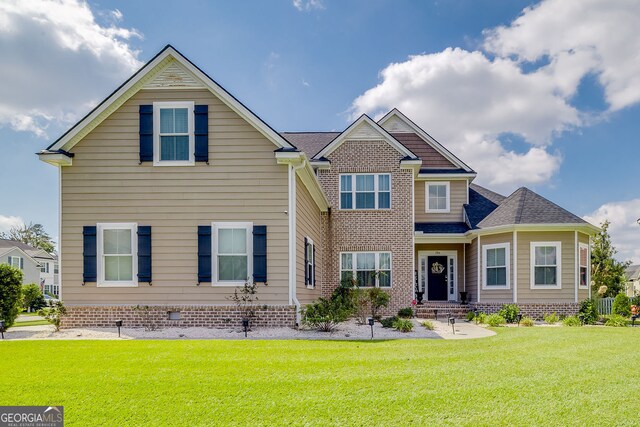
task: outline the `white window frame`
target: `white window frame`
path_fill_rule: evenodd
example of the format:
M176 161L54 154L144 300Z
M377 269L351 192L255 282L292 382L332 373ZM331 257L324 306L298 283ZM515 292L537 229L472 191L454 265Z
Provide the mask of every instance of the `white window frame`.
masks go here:
M590 251L589 245L586 243L579 243L578 264L578 279L579 289L587 289L589 288L591 272ZM587 251L587 264L583 266L581 263L580 251L585 248ZM582 267L586 267L586 282L584 286L580 282L580 271Z
M21 261L22 257L16 256L9 256L8 259L8 264L11 266L20 270L24 270L23 269L20 265L21 265ZM17 266L13 265L13 261L14 259L17 260ZM23 260L22 263L23 265Z
M483 264L483 277L482 290L494 290L499 289L501 290L510 289L510 277L511 273L510 260L510 245L509 241L504 243L490 244L482 245L483 253L482 266ZM505 249L505 257L506 277L506 284L497 286L495 285L487 285L487 269L489 268L487 264L487 255L488 251L493 249ZM501 266L495 266L492 268L499 267Z
M450 213L450 182L446 181L431 181L425 183L425 213ZM446 188L446 209L431 209L429 206L429 188L432 186L442 186L443 184Z
M389 282L390 286L379 286L379 276L377 275L375 279L375 284L373 287L384 289L390 289L394 286L392 282L393 276L393 256L391 251L358 251L356 252L344 251L339 253L339 282L342 282L342 273L345 271L351 271L353 278L357 278L357 258L358 254L368 254L372 253L375 254L375 271L380 272L380 253L389 254L389 269L390 275ZM342 254L352 254L352 266L351 270L342 270ZM358 286L362 288L373 288L370 286Z
M191 166L195 165L195 124L194 113L195 103L192 101L182 101L178 102L153 102L153 162L154 166ZM187 108L188 112L188 125L189 147L189 160L160 160L160 109L170 109L172 108Z
M253 222L213 222L212 225L212 272L212 286L243 286L247 282L251 283L253 279ZM223 280L219 280L218 244L219 240L219 230L224 229L240 229L243 228L246 230L246 245L247 267L247 280L233 281Z
M303 259L306 259L305 270L305 277L307 277L306 287L309 289L314 289L316 284L314 279L313 271L315 267L315 255L314 257L315 250L315 246L314 242L310 237L306 236L307 245L304 249L305 251L310 250L310 252L305 255Z
M349 211L355 210L360 211L365 211L380 210L387 211L392 209L392 177L390 173L348 173L346 174L339 174L338 187L339 209ZM356 208L356 176L370 176L374 176L374 208ZM389 176L389 208L379 208L379 176ZM341 185L343 176L351 176L351 190L352 208L342 208L342 194Z
M137 233L138 223L97 223L97 272L98 276L96 285L99 287L138 287L138 244ZM104 230L127 229L131 230L131 236L132 276L132 281L107 281L105 278L104 253Z
M561 289L562 281L562 244L558 240L553 242L530 242L530 289ZM538 247L556 247L556 285L541 285L535 284L535 249Z
M48 274L50 273L50 269L49 264L48 262L42 262L40 266L40 272L43 273Z

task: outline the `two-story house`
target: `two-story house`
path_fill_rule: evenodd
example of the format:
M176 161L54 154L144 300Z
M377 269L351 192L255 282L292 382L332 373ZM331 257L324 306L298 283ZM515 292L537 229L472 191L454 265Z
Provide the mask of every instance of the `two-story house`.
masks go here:
M171 46L166 47L84 118L39 155L41 160L59 167L61 199L60 253L62 296L69 310L64 326L111 326L118 317L133 325L142 322L135 305L148 305L158 322L168 325L224 326L238 321L240 314L228 299L236 288L249 280L259 284L259 325L294 325L301 306L331 292L346 277L356 277L362 286L378 286L391 294L390 314L420 298L426 307L456 307L464 300L489 312L506 303L518 303L527 314L576 312L578 302L589 295L589 237L597 228L524 187L505 197L473 184L477 173L401 113L395 109L377 121L363 115L342 132L277 132Z

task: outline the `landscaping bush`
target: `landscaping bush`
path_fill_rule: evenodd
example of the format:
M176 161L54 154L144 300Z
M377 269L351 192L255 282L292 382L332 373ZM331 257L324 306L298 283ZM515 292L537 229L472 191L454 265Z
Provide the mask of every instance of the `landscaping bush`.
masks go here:
M514 304L507 304L502 306L498 313L501 316L505 319L507 323L517 323L517 317L520 311L519 307Z
M487 317L486 322L489 326L495 327L500 326L505 324L506 322L505 318L499 314L495 313Z
M622 293L618 293L614 299L612 306L612 313L615 314L626 317L628 317L631 315L630 308L631 305L629 297Z
M571 327L582 326L582 324L580 320L577 316L566 316L562 321L563 325Z
M42 293L39 286L34 283L26 285L23 285L22 292L23 308L28 311L36 311L46 306L46 302Z
M477 318L475 319L477 323L482 324L486 324L487 322L487 314L483 312L479 312Z
M384 318L380 320L381 325L385 328L393 328L393 324L398 320L398 317L397 316L394 316L390 317Z
M413 309L410 307L405 307L407 308L403 308L398 311L398 317L405 319L409 319L413 317Z
M401 332L405 333L409 332L413 330L413 322L409 319L398 318L393 324L393 328Z
M548 324L556 324L560 319L556 312L549 314L545 314L543 317L544 321Z
M5 328L12 326L21 310L22 298L22 283L23 275L22 271L6 264L0 264L0 319L4 320L5 324Z
M524 326L525 327L531 327L535 324L533 319L529 317L523 317L520 323L520 325Z
M597 304L595 300L591 298L583 300L580 305L579 313L583 315L584 323L587 324L595 324L599 318L599 314L597 310Z
M422 326L429 330L434 330L434 325L431 321L427 320L425 320L421 322L421 324Z
M475 317L475 313L472 311L471 311L466 314L466 320L469 322L473 321Z
M59 331L61 323L61 319L67 312L65 307L62 301L51 302L47 308L41 309L38 312L38 314L46 319L50 323L54 326L56 331Z
M368 298L370 303L371 317L377 320L380 318L379 311L382 307L387 307L390 301L390 295L382 289L378 288L372 288L367 291Z
M338 324L347 320L351 313L351 306L342 298L334 298L332 295L332 299L320 298L315 302L306 306L303 312L302 321L305 324L324 332L331 332L335 330Z
M630 305L635 305L639 307L640 307L640 295L638 295L631 298L630 299Z
M605 326L618 327L626 327L629 323L627 318L621 315L617 314L613 314L605 321Z
M353 312L358 323L362 325L368 323L367 319L370 317L380 321L379 309L388 306L390 298L388 293L378 288L363 289L359 288L355 288L351 289Z

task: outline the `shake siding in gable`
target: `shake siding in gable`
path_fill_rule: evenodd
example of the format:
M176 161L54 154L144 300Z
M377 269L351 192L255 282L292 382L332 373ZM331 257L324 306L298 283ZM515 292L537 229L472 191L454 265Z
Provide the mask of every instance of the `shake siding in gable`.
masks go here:
M319 209L313 200L309 192L298 176L296 179L296 190L297 194L296 207L296 250L297 254L296 265L296 283L298 300L303 304L308 304L322 295L320 286L322 274L324 240L322 237L322 216ZM315 245L316 285L314 289L307 288L305 281L305 248L304 243L307 236L312 239Z
M205 282L197 287L197 225L210 225L212 221L245 221L267 226L268 286L259 285L259 303L288 304L288 218L284 211L288 208L287 166L276 164L273 144L207 90L175 90L144 90L139 92L70 150L75 154L72 167L62 167L62 232L61 240L65 302L70 305L87 304L227 304L234 287L217 287ZM175 101L180 100L209 105L209 165L197 162L195 166L171 167L153 166L151 161L138 165L139 145L138 106L156 101ZM152 226L153 285L142 283L136 288L110 287L96 287L95 283L82 284L82 227L100 222L131 222Z
M463 206L467 201L467 190L466 181L462 180L458 180L450 181L450 212L446 213L426 213L426 192L425 188L427 181L417 180L414 187L415 201L415 222L459 222L463 221ZM448 181L443 179L442 181Z

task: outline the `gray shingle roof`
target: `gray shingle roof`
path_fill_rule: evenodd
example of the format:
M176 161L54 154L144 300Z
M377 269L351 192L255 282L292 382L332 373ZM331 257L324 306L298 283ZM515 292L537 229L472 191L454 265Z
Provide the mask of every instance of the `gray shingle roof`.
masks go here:
M312 158L341 133L339 132L282 132L280 135L300 150L306 153L309 158Z
M501 202L499 206L488 215L488 216L478 223L479 228L495 227L495 226L519 224L554 224L558 223L569 224L586 224L587 222L543 197L525 187L521 187Z
M469 204L464 205L465 212L467 216L470 226L475 229L481 221L494 211L506 197L491 191L474 183L469 186Z
M16 247L22 250L30 256L36 256L40 258L49 258L53 259L50 254L49 257L43 253L40 253L41 249L33 247L29 245L22 242L6 239L0 239L0 249L11 248Z
M466 223L462 222L443 222L439 223L415 223L415 231L421 232L427 234L440 234L459 233L463 233L468 232L469 228Z
M640 279L640 265L632 265L628 267L627 268L625 272L626 275L628 280L636 280Z

